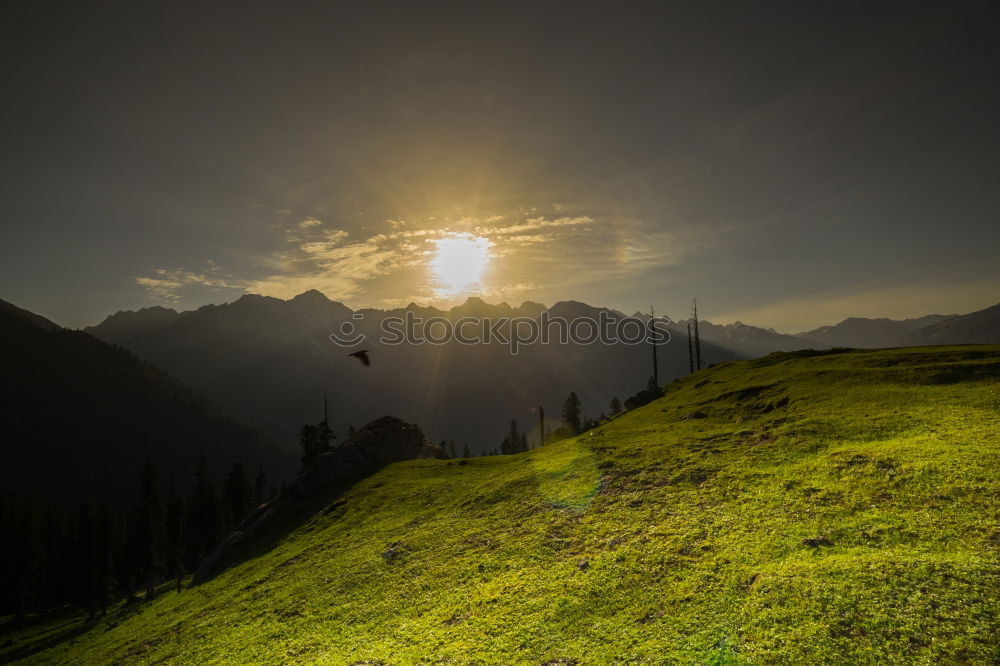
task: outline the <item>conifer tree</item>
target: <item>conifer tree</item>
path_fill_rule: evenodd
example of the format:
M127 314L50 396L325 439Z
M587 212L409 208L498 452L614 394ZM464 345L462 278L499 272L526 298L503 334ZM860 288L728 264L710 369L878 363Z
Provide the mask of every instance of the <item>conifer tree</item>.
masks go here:
M701 355L699 328L699 323L697 309L697 300L693 299L692 313L694 337L694 356L696 369L700 370L703 366Z
M572 435L578 435L582 431L581 422L581 402L575 392L571 392L564 403L562 413L563 422Z
M253 503L255 508L266 502L266 489L267 483L265 474L262 470L255 479L254 484L254 494Z
M216 486L207 468L207 460L203 454L199 460L195 486L188 504L189 509L185 523L185 566L188 571L195 571L203 558L222 539L223 529L222 510Z
M618 397L614 396L611 401L609 407L611 417L618 414L622 411L622 405Z
M91 618L99 613L103 615L111 603L115 586L113 563L113 547L112 518L111 511L103 501L99 506L95 517L94 528L93 547L91 552L90 571L89 610Z
M546 428L545 423L544 408L540 405L538 406L539 420L539 445L540 447L545 445Z
M511 420L507 436L505 438L502 442L500 449L502 454L506 455L520 453L520 435L518 426L515 420Z
M26 499L22 506L16 530L16 543L22 545L13 569L18 572L14 582L12 592L15 617L19 620L23 620L29 612L37 609L41 588L41 577L44 569L45 557L40 531L40 520L38 508L31 499Z
M309 467L321 453L322 449L320 431L317 426L310 424L304 424L299 433L299 440L301 452L301 466L300 473Z
M73 533L67 541L69 545L68 574L67 587L65 591L69 599L87 611L91 620L96 614L92 601L95 596L97 563L96 522L94 507L89 495L83 495L72 519Z
M694 365L694 361L693 342L692 337L691 326L690 321L687 325L687 340L688 346L689 368L689 373L693 373L695 368Z
M150 463L143 467L140 485L140 493L135 526L135 570L137 575L136 584L145 587L147 597L152 597L155 587L162 579L165 569L166 538L163 506L159 488L155 466Z
M223 482L223 506L225 531L230 531L238 526L250 511L252 504L252 490L249 478L242 464L235 463Z
M301 472L311 465L317 458L332 449L335 436L329 421L329 407L326 393L324 399L323 419L316 425L307 424L302 427L299 434L299 439L302 456Z
M467 444L463 444L463 452L462 457L464 458L468 458L472 457L471 454L470 450Z
M176 493L175 480L171 477L167 503L166 520L166 541L167 545L166 562L166 575L175 581L177 592L180 592L184 573L183 551L184 541L184 500Z
M652 304L650 307L650 318L649 322L652 354L652 368L654 381L658 381L658 365L656 341L655 337L652 335L656 332L654 326L655 316Z

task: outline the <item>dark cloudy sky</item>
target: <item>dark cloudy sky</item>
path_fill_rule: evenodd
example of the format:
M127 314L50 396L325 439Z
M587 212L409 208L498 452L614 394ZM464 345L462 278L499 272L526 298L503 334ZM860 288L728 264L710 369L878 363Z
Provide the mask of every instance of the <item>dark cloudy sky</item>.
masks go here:
M699 296L706 317L795 330L857 316L904 316L973 310L1000 302L1000 4L993 2L703 2L410 2L144 2L4 3L2 22L0 297L74 327L94 323L111 311L158 303L184 308L230 300L247 291L286 297L312 287L356 307L437 301L427 275L428 253L442 234L466 232L489 239L495 253L480 293L490 301L577 299L630 311L652 303L668 314L684 316L690 296Z

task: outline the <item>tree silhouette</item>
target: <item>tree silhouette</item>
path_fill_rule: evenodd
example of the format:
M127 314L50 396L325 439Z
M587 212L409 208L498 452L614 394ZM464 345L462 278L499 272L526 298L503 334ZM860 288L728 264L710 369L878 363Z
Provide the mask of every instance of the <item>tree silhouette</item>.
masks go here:
M520 435L518 426L516 420L511 420L508 432L500 447L501 453L505 455L520 453Z
M572 435L578 435L581 431L581 402L576 393L572 391L563 404L562 415L563 422Z
M95 532L91 579L91 616L96 612L104 614L112 601L116 582L114 576L113 553L113 519L112 514L107 504L101 502L98 508L96 517Z
M613 416L620 413L622 410L622 405L618 397L614 396L611 400L609 407L610 415Z
M699 329L699 323L697 309L697 300L693 299L692 312L694 337L695 359L695 367L699 370L703 367L701 355Z
M254 480L254 492L253 503L254 509L266 501L266 490L267 482L265 474L262 470Z
M689 373L693 373L695 368L694 361L693 343L692 336L691 326L690 321L687 325L687 343L688 347L689 369Z
M167 550L166 555L166 575L175 581L177 592L180 592L184 573L183 548L184 500L177 494L173 476L171 478L168 496L165 522Z
M239 525L249 512L252 507L253 493L249 478L242 464L237 463L233 465L224 482L222 494L225 530L230 531Z
M546 433L545 424L545 415L544 408L540 405L538 406L539 420L539 445L540 447L545 445L545 437Z
M324 394L323 419L317 425L305 424L300 431L299 436L300 449L302 453L300 473L310 466L320 456L332 450L335 435L329 422L329 408L326 394Z
M653 323L655 319L655 314L652 304L650 307L650 318L649 323L651 338L652 362L652 370L654 379L658 381L658 364L656 342L655 335L654 337L655 329Z
M206 458L203 454L199 460L195 486L188 504L189 509L185 523L185 534L189 536L185 540L185 566L188 571L194 571L202 559L222 539L223 529L222 509L216 486L208 471Z
M323 449L319 426L309 424L305 424L300 431L299 436L299 440L301 452L301 471L303 471L312 465L322 452Z
M155 587L162 579L165 569L166 537L163 508L155 466L150 463L143 467L140 484L140 497L134 516L132 531L135 579L133 583L145 588L148 599L152 597Z

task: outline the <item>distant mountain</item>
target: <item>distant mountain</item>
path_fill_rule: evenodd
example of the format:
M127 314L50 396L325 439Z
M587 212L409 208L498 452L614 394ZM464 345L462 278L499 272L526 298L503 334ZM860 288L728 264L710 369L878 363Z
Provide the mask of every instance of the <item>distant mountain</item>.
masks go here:
M901 320L893 320L886 318L873 319L852 317L832 326L826 326L795 335L811 343L829 347L880 348L900 346L906 344L904 340L913 331L945 320L957 315L928 315L920 318Z
M0 413L4 434L4 457L0 475L4 489L29 491L44 487L48 497L75 500L83 491L116 502L133 499L141 467L146 461L157 463L165 489L169 475L176 474L179 487L184 490L192 478L199 454L206 453L211 468L219 474L234 462L243 462L252 473L266 465L272 480L291 475L296 465L295 457L278 451L257 430L231 422L193 392L148 362L139 361L132 353L107 344L84 332L63 329L43 318L5 304L0 310L0 342L3 350L0 378Z
M965 315L952 317L913 331L904 338L903 343L907 345L932 345L982 343L991 344L1000 343L1000 303L991 307Z
M491 305L475 297L449 310L414 305L388 310L363 309L355 312L313 290L287 300L248 294L229 304L205 306L169 321L165 317L160 328L116 340L142 358L155 363L215 400L240 420L261 426L271 436L291 446L302 424L320 418L323 393L329 396L337 433L388 414L419 424L433 441L455 439L459 448L466 443L476 452L496 448L514 418L537 440L537 405L545 407L548 428L557 428L562 402L571 390L583 399L585 414L594 417L606 410L613 395L622 400L644 388L652 371L649 345L561 344L526 344L515 357L502 339L487 344L411 344L380 344L383 326L414 316L455 322L464 317L487 319L526 317L538 321L542 312L569 321L582 317L597 320L602 309L575 301L563 301L549 308L537 303ZM665 383L688 373L687 344L683 332L674 331L674 340L659 349L660 382ZM702 336L702 356L711 363L758 355L759 351L733 350ZM335 345L328 336L346 325L366 335L364 344L351 349ZM346 354L356 348L369 348L373 365L366 367ZM466 334L483 333L470 325ZM103 325L90 330L104 335Z
M188 313L179 313L175 310L158 306L153 306L134 311L121 311L109 316L98 325L85 328L85 331L106 342L113 343L118 343L140 335L162 329Z
M422 345L408 341L380 342L386 330L403 331L401 322L415 318L438 321L436 332L462 319L528 318L539 322L542 313L568 321L605 315L623 317L619 312L567 299L549 307L528 301L520 305L491 304L474 297L448 310L414 304L402 308L353 310L313 289L288 300L248 294L231 303L207 306L174 316L168 311L130 317L121 312L90 330L158 365L219 403L239 420L257 425L286 446L293 447L301 424L319 420L324 392L333 407L332 421L339 433L388 414L419 424L433 441L455 439L459 448L467 443L474 452L496 448L514 418L537 440L537 405L545 407L548 427L557 428L562 402L571 390L581 395L585 415L593 417L605 411L612 396L622 400L644 388L652 371L649 345L558 343L558 339L525 345L513 356L503 339L469 345L454 341ZM902 321L856 318L796 336L738 323L723 325L700 321L702 357L709 364L805 348L898 346L915 328L944 321L945 316L934 315ZM657 350L661 385L689 373L685 319L670 325L672 340ZM364 334L364 342L353 348L336 345L329 334L343 330ZM367 368L347 353L360 348L369 349L372 365ZM464 333L483 333L471 326Z
M714 324L705 320L699 320L699 335L701 340L711 342L748 358L765 355L777 351L791 351L811 347L827 348L829 345L791 335L781 334L771 329L766 329L748 325L739 322L723 325ZM686 328L690 320L680 320L674 326L675 330L686 332Z

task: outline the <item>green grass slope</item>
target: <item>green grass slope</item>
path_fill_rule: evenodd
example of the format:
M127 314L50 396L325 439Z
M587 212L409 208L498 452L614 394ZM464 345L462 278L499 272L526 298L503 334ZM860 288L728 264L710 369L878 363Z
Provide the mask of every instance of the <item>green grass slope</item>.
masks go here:
M28 658L35 663L582 663L996 663L1000 658L1000 347L969 346L830 353L790 353L717 366L669 386L665 397L582 436L521 455L456 461L412 461L391 466L331 502L276 546L190 590L162 595L139 609L109 616L82 634Z

